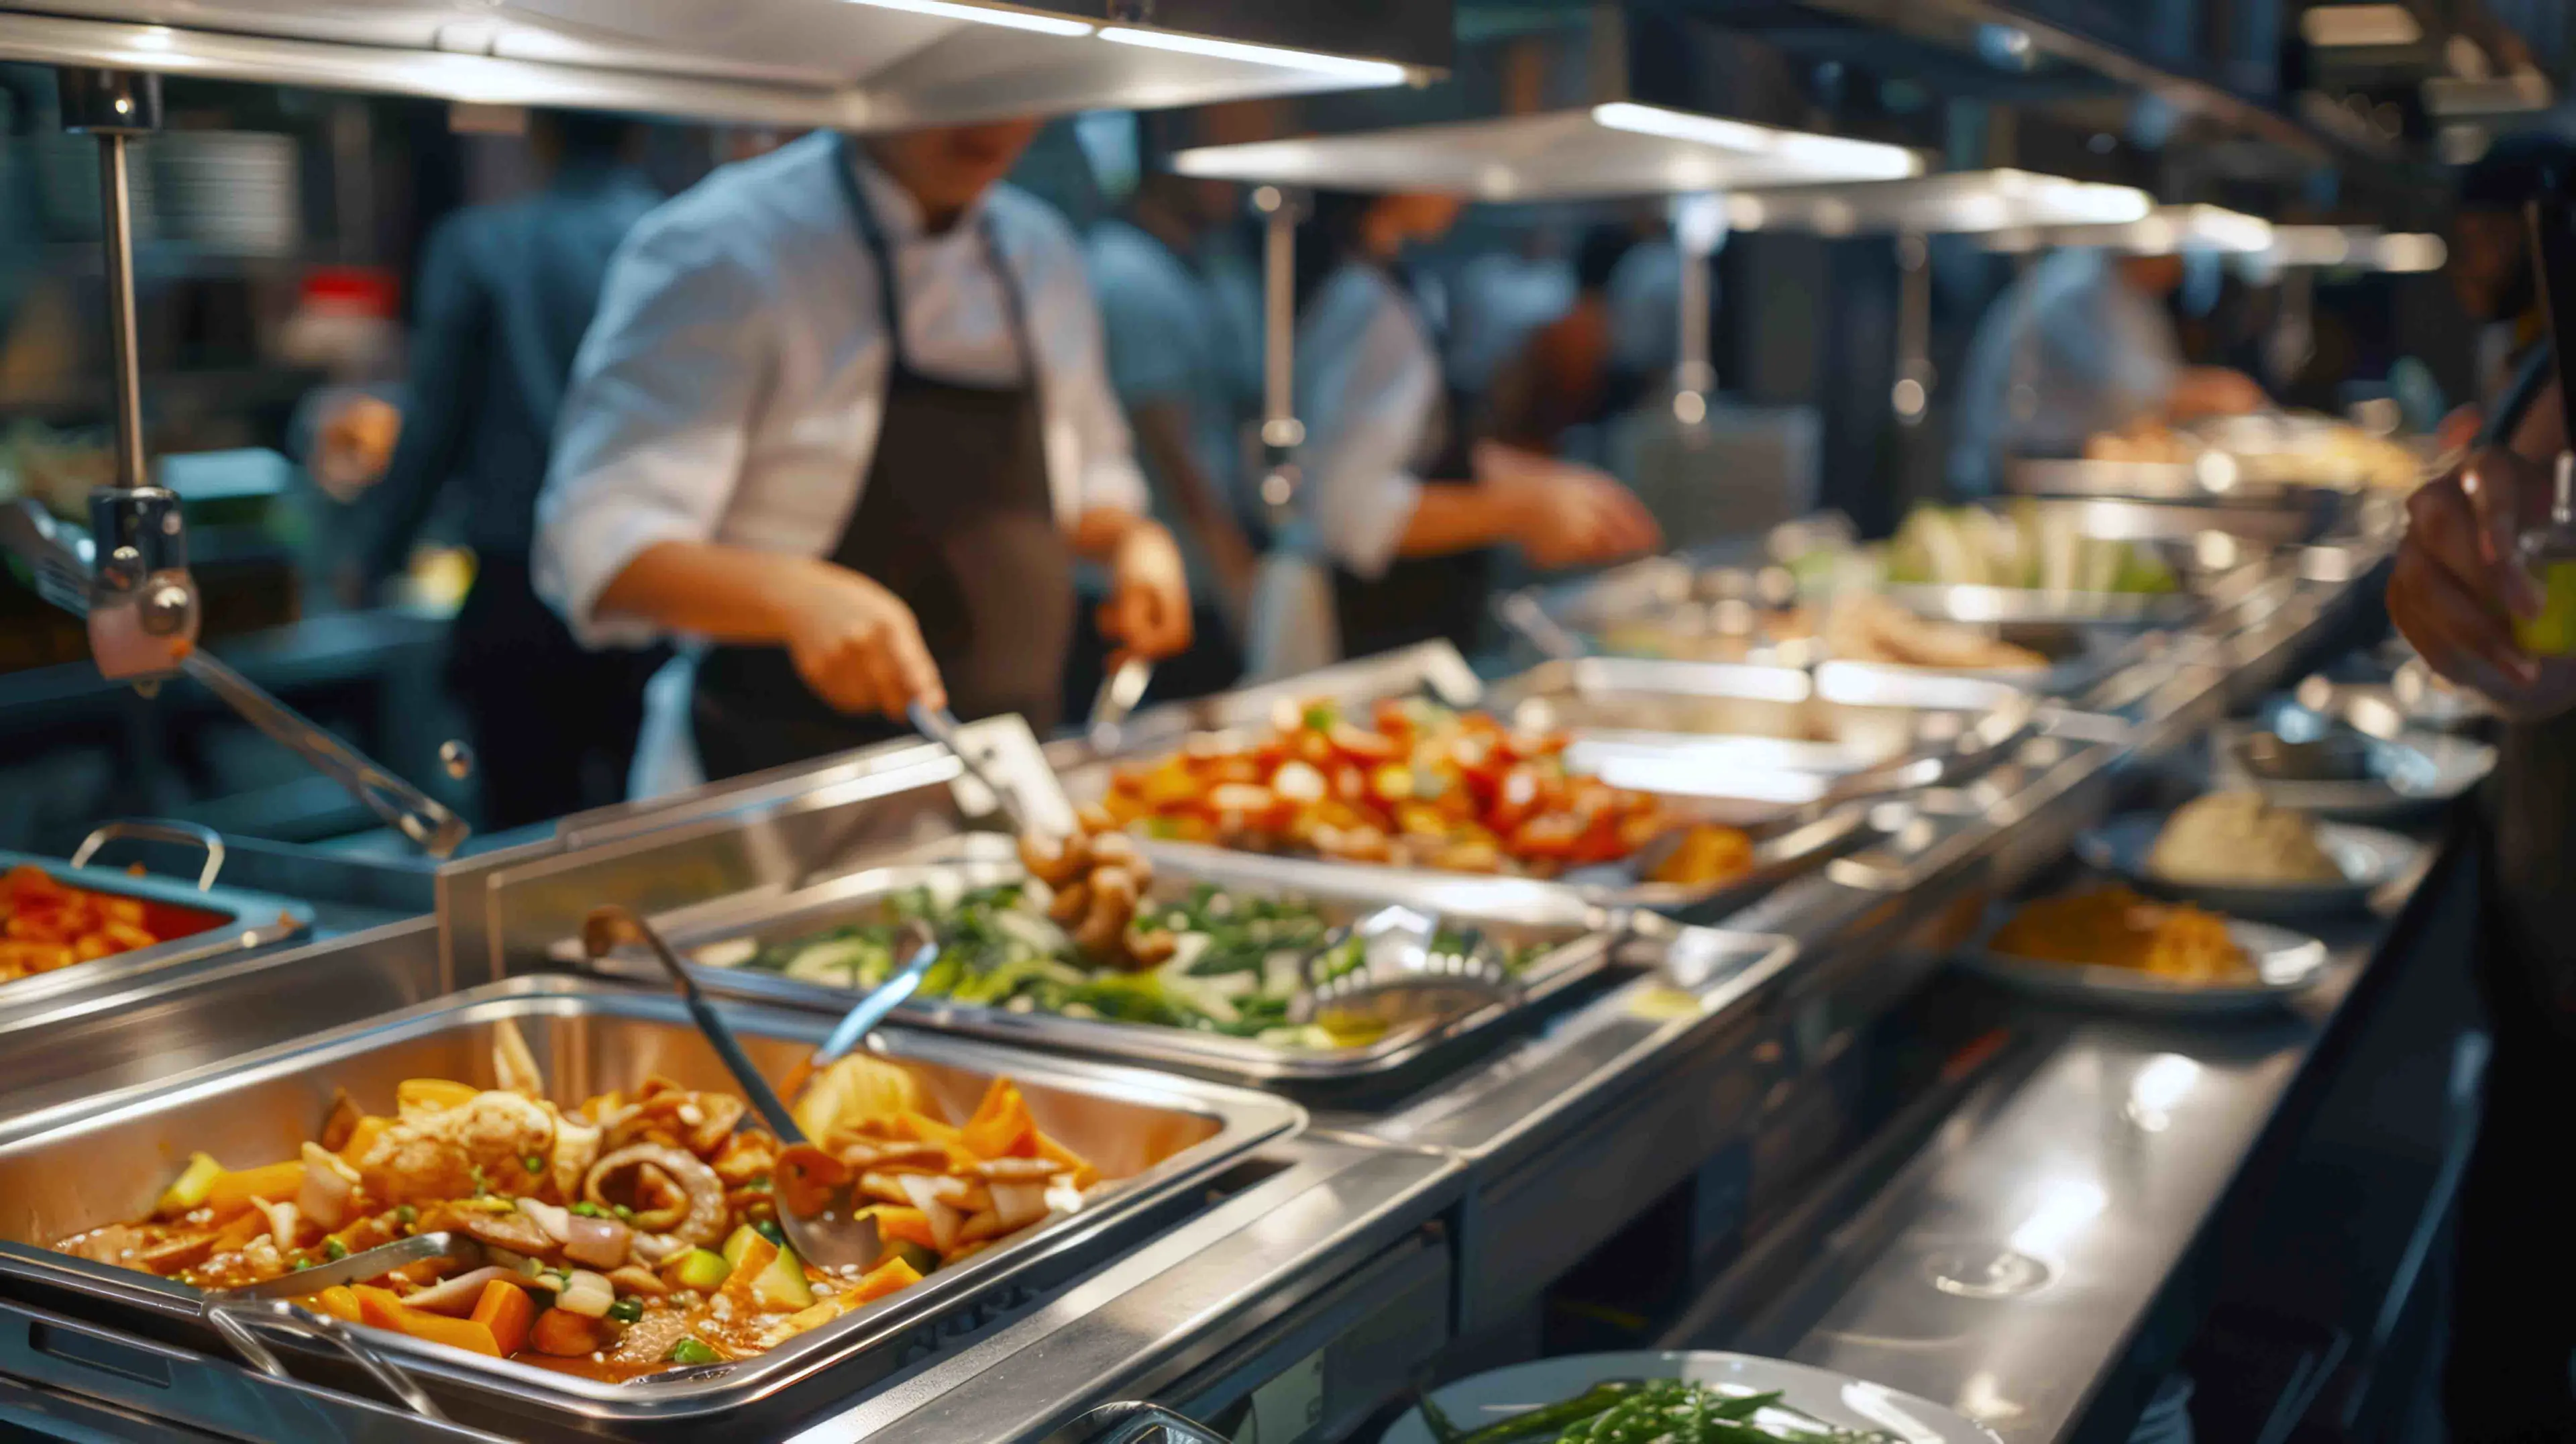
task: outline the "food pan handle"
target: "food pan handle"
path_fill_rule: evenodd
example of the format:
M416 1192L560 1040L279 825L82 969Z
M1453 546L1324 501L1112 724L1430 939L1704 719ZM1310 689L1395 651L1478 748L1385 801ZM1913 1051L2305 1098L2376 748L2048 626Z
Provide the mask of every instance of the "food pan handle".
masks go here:
M365 1343L339 1318L314 1313L285 1300L208 1300L202 1308L203 1318L253 1367L272 1378L289 1379L293 1377L255 1331L265 1329L332 1346L365 1370L391 1396L418 1416L440 1423L448 1422L442 1410L410 1376Z
M199 824L165 820L123 819L108 821L93 829L69 858L73 868L85 867L106 842L121 838L158 841L202 848L207 856L197 883L201 891L212 888L226 859L226 846L216 832Z

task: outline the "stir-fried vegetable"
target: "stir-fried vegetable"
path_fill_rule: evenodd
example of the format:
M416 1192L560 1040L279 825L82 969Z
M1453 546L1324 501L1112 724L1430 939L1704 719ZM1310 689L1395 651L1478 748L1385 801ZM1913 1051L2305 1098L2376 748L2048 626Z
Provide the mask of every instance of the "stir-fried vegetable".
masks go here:
M456 1231L480 1242L489 1262L475 1269L434 1261L313 1294L307 1306L356 1322L467 1351L624 1381L681 1364L718 1362L761 1353L1080 1204L1099 1172L1042 1131L1015 1084L996 1078L972 1118L952 1125L903 1066L866 1054L848 1056L812 1079L796 1105L813 1142L789 1148L753 1124L742 1098L651 1078L631 1096L611 1091L566 1109L547 1098L534 1060L506 1022L493 1071L517 1085L483 1089L441 1078L401 1082L392 1115L367 1114L344 1094L297 1160L234 1171L206 1153L194 1154L146 1219L84 1231L56 1244L62 1251L214 1290L272 1279L419 1232ZM811 1216L843 1184L877 1216L887 1255L869 1272L825 1273L787 1247L778 1209Z
M1135 905L1126 933L1168 935L1173 941L1163 962L1140 972L1099 965L1050 914L1054 894L1041 879L963 890L944 901L928 887L896 894L867 920L764 947L744 965L834 986L865 990L891 975L901 925L915 918L930 923L942 949L920 988L922 995L982 1006L1209 1031L1288 1047L1333 1048L1367 1041L1369 1034L1288 1023L1290 1005L1304 987L1300 961L1328 939L1334 919L1304 899L1245 896L1203 882L1165 898L1147 897ZM1318 963L1326 977L1360 966L1360 947L1348 942ZM1543 943L1506 947L1506 965L1524 969L1544 951ZM1445 949L1464 949L1468 939L1452 930L1437 940Z
M223 921L220 914L163 905L138 898L65 884L40 867L21 865L0 875L0 984L209 930Z
M1874 1432L1840 1430L1783 1405L1780 1394L1732 1395L1694 1381L1668 1379L1648 1381L1604 1381L1573 1398L1534 1409L1485 1427L1463 1432L1426 1398L1420 1408L1439 1444L1666 1444L1877 1444L1892 1437Z
M1720 883L1752 867L1751 842L1742 831L1684 818L1656 797L1612 786L1566 765L1567 733L1518 730L1483 712L1458 712L1418 698L1376 703L1366 721L1327 704L1281 707L1268 734L1245 746L1210 736L1150 765L1119 769L1097 809L1098 821L1157 837L1257 851L1306 853L1335 860L1549 877L1577 867L1624 862L1670 833L1706 834L1727 844L1678 850L1690 872L1663 858L1651 880L1688 885Z

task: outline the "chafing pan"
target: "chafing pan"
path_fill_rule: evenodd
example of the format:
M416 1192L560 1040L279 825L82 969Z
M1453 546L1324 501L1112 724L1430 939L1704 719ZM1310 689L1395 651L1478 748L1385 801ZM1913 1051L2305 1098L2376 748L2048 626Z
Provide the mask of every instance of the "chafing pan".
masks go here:
M950 1331L1109 1259L1185 1207L1192 1189L1259 1144L1303 1127L1297 1107L1263 1094L894 1028L876 1035L882 1051L913 1066L952 1117L963 1117L996 1073L1017 1079L1040 1126L1094 1162L1107 1180L1086 1208L754 1358L661 1381L605 1384L368 1330L368 1342L416 1378L455 1416L508 1432L702 1436L714 1427L780 1422L883 1378ZM162 1084L102 1098L0 1137L0 1290L104 1323L207 1348L215 1343L198 1325L196 1289L48 1251L40 1244L91 1226L144 1215L188 1152L202 1149L236 1165L288 1157L320 1128L336 1088L346 1087L363 1106L389 1114L398 1080L432 1075L489 1083L493 1025L515 1019L560 1100L637 1085L656 1072L693 1087L727 1087L726 1074L675 999L598 980L520 977ZM733 1020L755 1062L774 1079L784 1077L828 1028L822 1017L745 1008Z

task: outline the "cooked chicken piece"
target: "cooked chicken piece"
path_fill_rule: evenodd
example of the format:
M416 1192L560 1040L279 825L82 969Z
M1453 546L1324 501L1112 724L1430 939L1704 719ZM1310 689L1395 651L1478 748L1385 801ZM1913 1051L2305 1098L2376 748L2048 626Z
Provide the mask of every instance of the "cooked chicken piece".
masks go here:
M526 1159L544 1160L552 1155L557 1121L551 1110L512 1091L485 1091L458 1106L395 1119L358 1163L369 1192L389 1204L471 1196L479 1183L491 1187L513 1187L527 1181Z

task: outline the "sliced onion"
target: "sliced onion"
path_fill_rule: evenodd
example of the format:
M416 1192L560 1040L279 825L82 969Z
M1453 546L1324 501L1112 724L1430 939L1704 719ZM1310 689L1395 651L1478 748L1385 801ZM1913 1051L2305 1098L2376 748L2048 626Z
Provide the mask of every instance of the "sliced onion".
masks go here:
M633 1231L620 1220L567 1214L569 1233L564 1240L566 1257L578 1263L589 1264L602 1270L614 1269L627 1263Z
M277 1249L282 1253L293 1249L299 1218L299 1210L297 1204L284 1202L274 1203L253 1195L249 1201L260 1211L268 1223L271 1237Z
M604 1275L587 1270L575 1270L557 1297L555 1306L571 1313L592 1318L603 1317L615 1300L614 1287Z
M518 1211L530 1218L559 1244L569 1242L572 1236L571 1223L573 1217L567 1209L532 1198L521 1197L515 1200Z
M304 1166L303 1179L296 1202L300 1211L327 1232L339 1230L348 1220L354 1183L333 1165L339 1162L308 1141L304 1146Z
M486 1283L495 1279L523 1282L510 1270L497 1266L486 1266L446 1280L406 1296L401 1300L406 1306L459 1317L470 1313L479 1298Z

